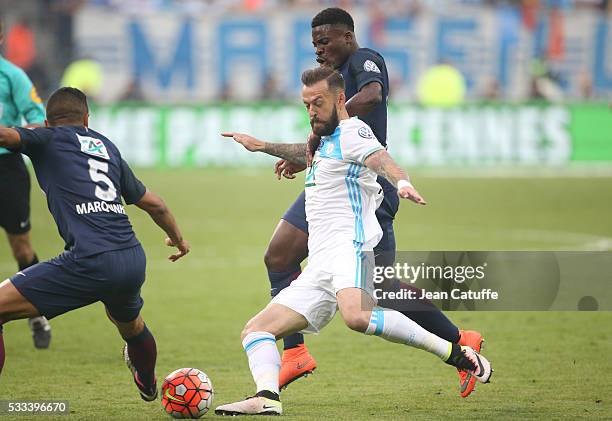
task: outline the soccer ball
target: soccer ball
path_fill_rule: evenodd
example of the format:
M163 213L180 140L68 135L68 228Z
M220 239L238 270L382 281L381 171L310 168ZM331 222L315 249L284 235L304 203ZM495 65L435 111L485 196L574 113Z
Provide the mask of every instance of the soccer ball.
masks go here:
M164 380L162 387L162 405L165 411L174 418L199 418L205 414L209 409L212 403L213 395L213 387L211 381L205 373L195 368L181 368L169 374Z

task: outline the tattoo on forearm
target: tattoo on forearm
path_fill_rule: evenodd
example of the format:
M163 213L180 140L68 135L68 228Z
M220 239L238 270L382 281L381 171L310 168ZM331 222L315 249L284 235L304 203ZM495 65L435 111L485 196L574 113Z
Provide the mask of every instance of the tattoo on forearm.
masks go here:
M296 164L306 165L307 143L293 144L270 143L266 142L264 147L263 152L269 154Z
M408 179L407 175L393 160L387 151L381 151L376 152L366 159L365 165L372 170L378 175L385 178L395 186L399 180Z

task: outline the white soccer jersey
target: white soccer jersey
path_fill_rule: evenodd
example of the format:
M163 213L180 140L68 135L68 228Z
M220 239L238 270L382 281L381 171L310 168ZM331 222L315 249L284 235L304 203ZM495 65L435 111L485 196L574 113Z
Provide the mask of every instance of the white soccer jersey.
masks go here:
M378 142L369 126L358 118L354 117L341 121L333 134L322 138L314 157L312 166L308 170L305 181L306 205L306 216L309 226L309 262L316 260L319 254L330 255L330 250L339 245L351 240L357 250L370 250L382 239L382 231L374 213L383 199L381 186L376 181L377 175L363 164L365 159L373 153L385 148Z

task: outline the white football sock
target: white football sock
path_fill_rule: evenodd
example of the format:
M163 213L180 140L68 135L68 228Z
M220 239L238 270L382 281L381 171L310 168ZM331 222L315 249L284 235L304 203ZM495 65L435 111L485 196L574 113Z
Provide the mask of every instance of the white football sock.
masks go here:
M375 307L372 311L370 322L365 334L378 336L392 342L405 344L425 350L436 355L445 361L449 358L453 345L449 342L424 329L415 322L397 311Z
M249 365L252 375L257 387L257 392L264 390L272 391L279 394L279 376L281 363L281 359L276 344L276 339L272 334L265 332L252 332L245 337L242 344L247 354Z

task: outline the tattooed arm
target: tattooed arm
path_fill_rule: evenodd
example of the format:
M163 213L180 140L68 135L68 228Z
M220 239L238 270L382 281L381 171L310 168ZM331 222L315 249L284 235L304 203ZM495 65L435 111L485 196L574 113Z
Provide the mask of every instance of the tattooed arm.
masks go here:
M262 152L276 157L281 158L298 165L306 165L307 161L307 144L303 143L291 144L266 142L245 134L231 132L221 133L222 136L232 138L238 143L244 146L248 151L255 152Z
M426 205L425 201L410 182L409 178L405 171L399 167L391 157L387 151L383 149L373 153L365 159L364 164L378 175L385 178L395 186L398 188L398 193L400 197L408 199L418 204Z

